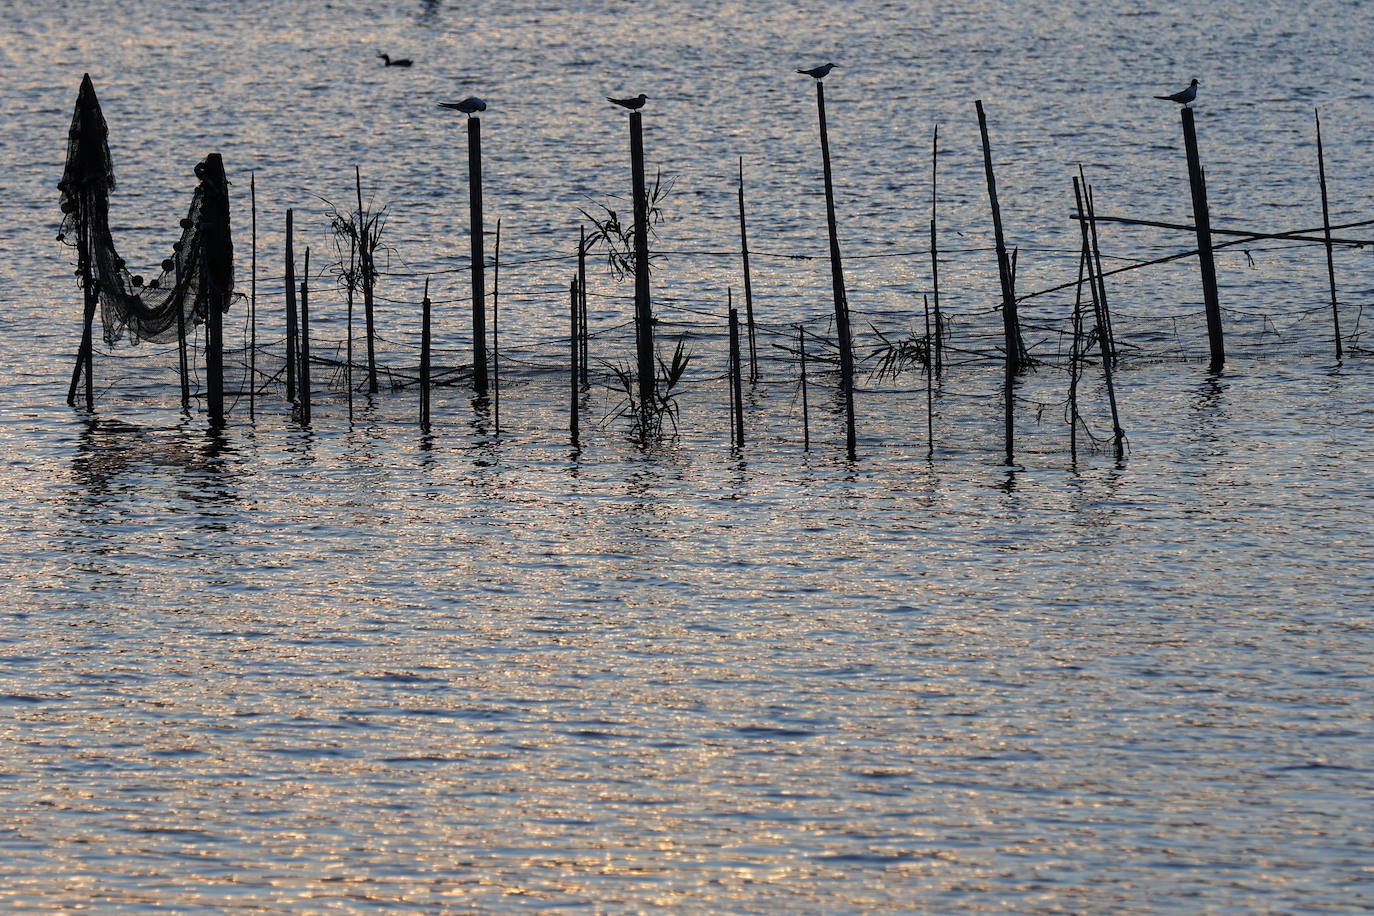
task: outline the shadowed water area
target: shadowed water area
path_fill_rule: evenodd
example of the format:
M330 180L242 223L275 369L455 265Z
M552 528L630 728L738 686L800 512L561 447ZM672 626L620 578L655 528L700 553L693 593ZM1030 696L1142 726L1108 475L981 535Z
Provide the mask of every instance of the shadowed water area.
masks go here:
M1210 376L1195 258L1108 279L1123 350L1116 391L1130 448L1121 460L1083 438L1073 461L1064 416L1072 290L1023 301L1026 343L1045 363L1018 382L1016 464L1004 463L997 275L974 98L986 106L1008 243L1018 248L1018 293L1074 281L1079 263L1070 180L1082 163L1100 214L1192 222L1177 106L1149 98L1201 81L1196 114L1214 226L1273 232L1321 226L1312 112L1320 107L1334 223L1374 219L1370 19L1364 3L1203 5L1109 9L1099 4L367 3L188 5L77 2L0 10L0 247L0 910L493 911L1363 912L1371 905L1371 497L1366 459L1374 408L1363 307L1374 302L1371 248L1335 250L1346 360L1334 359L1324 250L1264 240L1217 252L1229 364ZM249 423L246 398L230 395L228 428L211 435L200 403L180 413L175 344L96 345L94 414L64 404L82 321L74 251L56 242L58 190L77 85L89 71L103 106L117 179L109 225L130 268L154 276L191 198L194 163L218 151L228 172L238 288L224 332L240 380L250 280L250 173L258 199L258 340L269 372L281 365L284 210L295 209L297 261L310 245L313 352L337 359L345 322L327 210L353 206L355 164L365 199L389 208L377 314L384 390L349 409L338 377L322 365L308 430L271 385ZM606 381L633 352L631 285L588 265L594 371L577 451L567 440L567 296L582 209L630 209L627 117L603 99L643 92L647 168L673 180L653 246L660 355L683 335L695 356L679 399L679 436L639 447ZM434 103L481 95L487 231L501 227L502 424L460 384L434 391L432 434L420 434L416 389L390 387L417 365L421 289L430 279L438 362L451 368L470 357L466 147L461 116ZM812 366L809 451L803 449L793 325L834 338L813 83L795 67L838 62L826 85L839 231L860 358L857 459L848 461L833 371ZM872 378L874 336L920 333L929 281L930 143L939 122L940 295L959 356L936 384L929 455L924 374ZM743 156L762 378L744 390L747 445L732 450L724 370L726 290L741 304L736 183ZM1102 226L1108 268L1189 249L1188 234ZM1100 366L1088 366L1079 396L1094 435L1110 435Z

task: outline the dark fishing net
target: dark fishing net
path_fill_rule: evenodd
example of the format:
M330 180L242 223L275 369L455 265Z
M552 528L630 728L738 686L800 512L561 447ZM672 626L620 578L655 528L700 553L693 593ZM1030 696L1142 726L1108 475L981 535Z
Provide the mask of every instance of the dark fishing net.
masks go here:
M149 281L128 271L111 237L108 215L109 195L116 185L107 139L107 125L88 75L82 83L70 129L65 171L59 186L63 219L60 239L78 248L85 260L100 307L105 342L112 345L126 332L132 341L171 342L205 320L208 308L227 310L233 291L232 248L229 234L210 224L228 218L222 166L207 160L195 166L199 182L171 257L162 262L160 273ZM213 206L215 219L207 220L207 205Z

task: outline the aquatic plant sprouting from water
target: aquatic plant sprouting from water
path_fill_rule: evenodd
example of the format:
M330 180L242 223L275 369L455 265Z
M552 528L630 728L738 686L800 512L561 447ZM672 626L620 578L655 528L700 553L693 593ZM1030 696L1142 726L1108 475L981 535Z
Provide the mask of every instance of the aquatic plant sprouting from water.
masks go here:
M694 356L686 347L685 338L678 338L671 361L658 360L658 377L655 392L655 402L646 409L637 401L639 388L633 368L629 364L617 363L608 364L612 377L611 387L620 395L620 399L607 416L631 419L634 425L632 434L638 441L646 443L666 436L676 437L678 433L678 418L680 409L678 396L685 373Z
M895 339L888 337L871 324L870 326L881 342L869 355L869 359L878 361L871 376L876 380L895 380L901 373L914 369L925 370L930 360L930 345L926 335L911 331L907 336Z
M361 290L366 276L376 276L375 260L378 252L392 250L382 243L388 213L386 204L375 209L370 205L342 211L330 201L319 198L328 208L326 212L333 238L336 259L331 268L341 287L355 291Z
M599 215L582 208L578 211L594 226L586 239L586 249L589 253L600 249L604 250L608 268L613 278L618 282L633 274L635 269L635 244L633 215L628 223L621 222L617 209L598 202ZM656 228L663 218L662 205L670 193L675 179L664 180L661 169L657 173L653 187L647 191L647 225L650 236L657 236ZM653 256L651 252L649 260L652 269ZM612 200L622 200L613 196Z

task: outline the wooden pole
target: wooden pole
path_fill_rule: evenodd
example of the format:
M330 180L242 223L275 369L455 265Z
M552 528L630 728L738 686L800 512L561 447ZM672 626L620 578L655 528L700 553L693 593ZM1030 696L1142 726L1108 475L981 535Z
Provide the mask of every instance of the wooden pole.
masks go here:
M648 255L648 204L646 191L642 125L642 112L632 110L630 117L633 198L634 208L635 280L635 309L639 395L644 429L648 429L648 413L656 403L656 376L654 362L653 326Z
M303 274L300 286L300 344L298 381L301 425L310 426L312 419L311 385L310 378L310 351L308 295L310 250L307 246L305 252Z
M501 219L498 218L495 237L493 264L492 318L493 345L492 350L492 385L494 400L494 433L499 437L501 431L499 353L500 349L499 320L499 286L500 262Z
M750 361L750 383L757 383L759 379L756 338L756 329L753 305L751 272L747 237L742 162L742 155L739 160L738 204L746 312L747 331Z
M1001 288L1005 346L1008 372L1014 375L1020 372L1025 362L1024 346L1021 338L1013 282L1012 268L1006 247L997 192L986 118L981 100L976 100L975 104L978 117L983 148L986 179L994 228L995 242Z
M728 309L730 376L732 399L732 411L734 419L734 445L742 448L745 442L743 412L741 369L741 351L737 311L731 303ZM728 298L732 294L728 290Z
M372 394L378 393L378 385L375 356L374 283L374 265L372 255L372 241L369 237L369 232L361 194L360 168L355 165L355 185L357 197L359 248L359 264L362 276L368 368L368 391Z
M1210 371L1214 373L1222 369L1225 359L1223 334L1210 227L1210 218L1204 172L1200 162L1195 129L1193 110L1185 105L1180 111L1188 165L1194 217L1198 242L1198 252L1207 321L1210 356Z
M431 345L431 301L429 297L429 278L426 278L422 303L422 324L420 366L420 425L423 432L428 434L431 428L430 421L430 377Z
M585 225L581 225L578 253L579 335L580 346L578 363L580 372L580 382L585 390L588 386L588 359L589 343L587 305L586 270L586 240Z
M89 237L85 214L83 210L78 217L78 258L83 290L83 332L67 398L68 406L75 406L78 386L84 374L86 411L94 411L93 374L93 328L97 299L90 262Z
M485 308L484 245L480 119L474 115L467 118L469 173L472 300L473 374L475 393L479 396L486 395L489 386L487 365Z
M347 391L349 423L351 427L354 419L354 356L353 341L355 283L357 283L357 262L358 240L356 236L350 236L350 262L346 294L347 298L346 331L346 363L345 376Z
M571 445L575 448L579 447L579 386L580 382L579 361L579 314L580 310L578 281L574 279L570 283L569 293L570 329L569 349L570 355L570 374L569 428Z
M809 415L807 365L807 358L804 329L803 325L797 324L798 346L800 358L800 383L803 419L804 449L809 451Z
M251 239L251 275L249 307L250 311L249 320L250 326L248 387L250 422L255 421L255 406L257 381L256 372L256 291L257 269L257 236L256 219L257 215L255 185L255 173L250 173Z
M184 302L178 308L177 317L179 378L181 394L181 407L183 412L188 412L190 407L189 372L185 320L185 307ZM183 296L186 280L183 273L183 260L184 254L181 250L181 241L174 244L175 282L178 297ZM201 260L203 266L203 255Z
M297 339L297 310L293 239L293 210L288 208L286 212L285 263L286 319L286 364L285 368L287 395L288 402L296 402L296 379L298 344Z
M926 374L928 458L933 458L933 378L934 364L930 304L929 297L923 296L924 314L925 312Z
M1105 287L1105 272L1100 251L1093 189L1087 184L1081 164L1079 172L1087 209L1087 217L1090 231L1091 253L1094 263L1094 270L1106 339L1113 367L1118 363L1118 356Z
M87 411L94 411L93 362L93 325L98 302L98 295L94 282L90 230L91 213L87 212L83 202L90 199L88 194L80 194L72 201L77 205L78 257L83 293L83 332L67 398L68 406L75 406L78 386L84 374L84 392ZM81 122L78 128L87 140L104 136L103 126L97 117L99 110L87 75L83 76L82 89L77 105L81 113ZM82 104L89 90L90 105Z
M1081 248L1079 269L1072 320L1072 337L1070 359L1069 416L1071 425L1070 432L1071 461L1077 461L1077 431L1079 414L1077 400L1077 389L1081 371L1080 341L1082 333L1082 296L1084 275L1089 257L1089 252L1085 243Z
M1124 433L1120 425L1114 387L1112 363L1101 303L1098 297L1098 288L1092 275L1095 269L1088 232L1083 193L1076 175L1073 182L1082 240L1082 249L1087 257L1089 276L1089 284L1092 294L1096 324L1096 334L1099 345L1099 353L1103 366L1105 384L1107 389L1112 419L1115 456L1119 459L1124 456Z
M854 397L854 366L849 311L845 289L838 239L823 82L816 79L818 118L822 152L834 305L841 366L841 380L846 410L846 451L851 461L856 457L856 439Z
M936 220L937 190L938 124L934 127L932 143L932 191L930 233L930 251L931 259L935 349L934 354L935 365L934 370L937 375L942 372L943 354L943 325L940 308Z
M206 157L203 179L207 191L201 215L202 223L201 281L199 288L205 320L205 355L206 405L211 426L217 430L225 426L223 372L223 314L233 296L231 232L229 219L228 184L220 154L213 153Z
M1321 192L1325 249L1327 263L1336 357L1340 361L1343 357L1343 347L1340 326L1335 275L1327 186L1324 163L1324 157L1319 112L1314 108L1314 115L1316 123L1316 133L1320 188Z

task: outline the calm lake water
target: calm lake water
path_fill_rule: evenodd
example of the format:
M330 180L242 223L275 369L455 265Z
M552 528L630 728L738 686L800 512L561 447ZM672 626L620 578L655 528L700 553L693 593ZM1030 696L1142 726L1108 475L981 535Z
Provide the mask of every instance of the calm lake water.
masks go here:
M1078 275L1070 179L1082 163L1102 214L1191 222L1176 106L1149 98L1201 80L1197 119L1215 226L1275 232L1321 226L1312 108L1320 106L1334 223L1370 219L1374 124L1368 3L1181 5L753 2L201 3L71 2L0 8L8 40L0 44L0 371L0 909L12 911L591 911L1148 913L1364 912L1374 906L1374 746L1370 444L1374 399L1368 355L1334 360L1324 252L1280 240L1217 254L1231 363L1209 376L1195 261L1184 260L1109 280L1124 352L1116 378L1128 455L1068 447L1062 353L1073 291L1026 300L1027 341L1047 363L1017 387L1017 464L1004 463L1000 368L984 357L998 335L997 280L974 99L985 102L1019 291L1045 290ZM94 415L63 403L81 327L74 254L54 240L66 133L82 72L103 101L117 178L111 223L129 265L149 275L166 255L205 153L222 152L230 176L238 285L250 291L250 173L257 189L259 337L267 362L280 350L284 211L295 208L298 258L312 246L315 352L332 357L345 331L326 202L349 206L359 165L364 196L389 210L378 322L383 365L414 368L421 286L431 278L441 363L467 359L466 147L460 118L435 101L482 95L488 230L501 226L502 426L460 386L436 392L432 436L419 434L414 388L357 397L353 422L336 378L319 378L313 426L303 430L276 389L258 402L256 423L238 399L222 436L179 411L175 347L99 347ZM602 97L645 92L648 160L673 182L655 244L661 345L683 335L696 356L680 399L679 437L637 447L604 380L631 353L629 287L591 265L594 383L585 394L582 449L568 446L561 337L581 209L630 208L626 119ZM833 335L813 88L793 67L839 62L826 86L842 242L860 355L920 328L929 278L930 132L940 124L941 301L960 353L933 394L934 454L928 454L923 375L862 380L857 461L846 460L833 377L813 366L807 451L790 326ZM735 190L743 157L763 378L746 391L747 447L731 449L723 379L725 298L741 296ZM1346 346L1365 349L1374 282L1370 249L1337 248L1335 260ZM1189 249L1181 235L1104 226L1103 251L1112 266ZM1099 367L1088 366L1081 398L1094 434L1110 433ZM247 300L226 321L230 347L245 346ZM416 66L383 68L383 50Z

